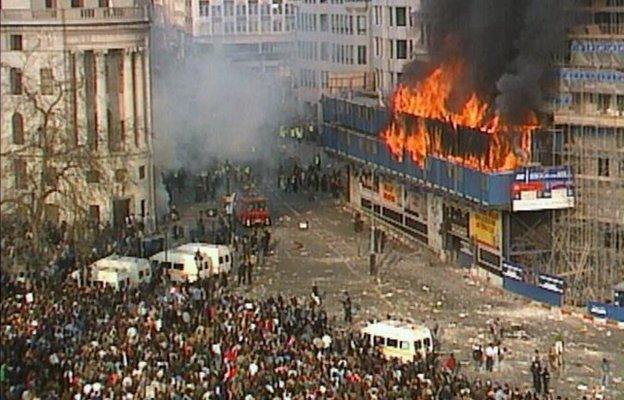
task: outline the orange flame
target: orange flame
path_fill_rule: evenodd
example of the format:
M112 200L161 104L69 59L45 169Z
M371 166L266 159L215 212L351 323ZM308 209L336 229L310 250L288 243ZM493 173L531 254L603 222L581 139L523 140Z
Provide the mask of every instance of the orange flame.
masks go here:
M399 84L392 98L392 108L393 116L391 122L381 135L391 153L401 161L404 153L409 154L412 160L422 167L427 155L434 155L478 170L497 171L514 169L527 161L530 150L531 132L538 127L536 116L532 113L525 117L526 123L520 126L505 124L498 113L474 93L468 99L457 111L449 110L447 104L454 86L460 81L462 69L460 63L453 63L439 66L427 77L412 87ZM473 155L457 156L444 151L439 137L428 129L423 118L442 121L451 125L456 129L461 126L480 131L489 135L489 144L487 153L478 157ZM418 116L416 126L408 126L403 120L402 115Z

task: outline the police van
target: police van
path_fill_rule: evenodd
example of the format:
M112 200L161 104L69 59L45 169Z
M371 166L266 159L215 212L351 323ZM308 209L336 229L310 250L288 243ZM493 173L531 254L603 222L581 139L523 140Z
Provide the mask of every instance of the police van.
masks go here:
M387 320L379 322L371 323L361 329L361 332L368 343L372 346L380 348L383 355L388 359L397 358L404 362L413 362L415 354L419 354L423 360L428 353L433 352L433 342L430 330L425 325L418 325L400 321L392 320Z
M109 267L103 266L91 265L89 283L95 286L110 287L117 291L124 290L130 287L130 275L125 271Z
M213 266L212 261L209 257L204 257L200 260L197 259L195 252L186 251L175 249L160 252L154 255L149 259L153 266L160 269L167 274L172 281L181 282L195 282L200 279L204 279L212 275Z
M131 257L116 255L111 255L93 263L92 266L96 268L104 268L122 271L126 272L129 278L129 284L134 287L138 286L142 283L149 283L152 278L152 273L149 261L142 258Z
M211 273L214 274L228 273L231 271L233 262L232 257L232 252L228 245L219 245L203 243L197 243L189 243L179 246L174 250L181 252L186 252L194 254L198 251L205 257L210 259L213 267Z

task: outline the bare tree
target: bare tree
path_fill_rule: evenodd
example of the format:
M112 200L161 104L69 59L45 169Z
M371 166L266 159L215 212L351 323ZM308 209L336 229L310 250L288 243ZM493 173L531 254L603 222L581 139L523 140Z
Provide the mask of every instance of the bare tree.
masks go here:
M46 219L56 212L62 214L74 231L77 245L86 236L75 231L83 232L89 220L88 205L113 191L113 182L128 178L116 176L110 165L106 154L94 150L87 141L77 137L76 132L84 132L83 119L74 117L75 105L80 102L81 90L84 85L83 72L68 68L67 61L62 53L51 52L48 57L42 57L42 52L33 51L28 53L24 52L19 85L21 95L13 96L13 104L3 107L5 115L11 112L9 106L14 108L12 120L13 130L13 144L3 147L0 157L3 165L2 174L3 189L0 201L3 219L9 215L16 215L28 226L32 233L33 249L39 254L42 249L42 234ZM13 65L3 65L6 69L15 68L15 60L11 60ZM3 185L11 181L13 185ZM71 77L74 73L80 76Z

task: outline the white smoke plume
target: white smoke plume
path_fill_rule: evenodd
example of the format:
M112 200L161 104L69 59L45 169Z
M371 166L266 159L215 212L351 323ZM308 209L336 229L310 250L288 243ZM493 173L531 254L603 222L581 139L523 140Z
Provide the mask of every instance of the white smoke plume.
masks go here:
M157 55L153 97L155 126L157 130L154 144L157 163L160 169L184 168L191 171L197 171L214 159L228 159L232 162L254 160L269 156L268 148L277 131L279 125L286 117L285 89L289 83L268 74L254 74L229 62L217 52L188 55L181 60L165 55Z

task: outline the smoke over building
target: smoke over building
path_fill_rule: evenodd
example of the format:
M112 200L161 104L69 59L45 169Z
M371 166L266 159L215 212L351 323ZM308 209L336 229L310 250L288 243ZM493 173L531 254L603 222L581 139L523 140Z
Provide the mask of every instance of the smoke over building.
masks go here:
M537 0L437 0L424 4L424 13L430 21L430 63L414 63L406 69L404 76L407 82L421 79L437 66L460 61L463 66L462 78L453 88L449 101L451 108L461 106L473 92L481 98L492 101L504 121L513 124L521 123L529 112L539 110L548 73L553 57L564 49L566 28L574 21L569 11L572 0L541 1Z

